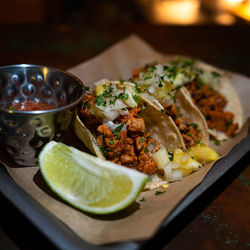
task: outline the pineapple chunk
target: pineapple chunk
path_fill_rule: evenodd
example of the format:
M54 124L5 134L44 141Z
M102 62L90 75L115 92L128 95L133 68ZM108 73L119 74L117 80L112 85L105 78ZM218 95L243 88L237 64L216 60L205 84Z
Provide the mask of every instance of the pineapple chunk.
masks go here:
M175 152L174 153L173 162L179 165L179 167L183 172L183 176L190 174L191 172L195 170L202 165L199 162L192 158L192 156L188 153L181 151L183 150L177 149L173 151Z
M138 104L136 101L136 98L134 98L133 94L135 95L137 95L133 93L136 93L135 88L131 86L126 86L124 91L124 95L128 96L127 97L126 99L123 99L123 101L128 107L135 108L139 105Z
M202 143L201 143L194 146L189 149L189 154L196 160L203 164L206 164L211 162L214 161L218 160L219 156L219 155L216 151L209 147L206 144Z
M161 87L158 87L156 91L155 91L153 95L159 100L163 99L173 88L173 84L170 83L166 81L165 82L164 81L165 85Z
M100 95L106 90L109 83L103 80L104 81L101 81L96 87L96 91L95 89L96 93L96 96L99 96Z
M153 155L153 159L157 165L158 169L164 169L165 166L170 162L168 153L166 149L165 148L161 148L161 149L154 153Z

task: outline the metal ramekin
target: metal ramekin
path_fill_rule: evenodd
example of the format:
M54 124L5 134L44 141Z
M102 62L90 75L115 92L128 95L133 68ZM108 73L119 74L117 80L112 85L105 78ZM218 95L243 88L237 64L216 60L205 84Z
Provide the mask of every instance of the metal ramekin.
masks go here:
M33 166L37 164L37 160L38 154L44 145L51 140L61 141L65 133L69 126L78 103L80 102L84 94L83 85L81 81L76 77L66 72L50 67L35 65L19 64L21 65L15 65L0 67L0 148L9 154L11 160L18 165L29 166ZM47 103L56 107L55 109L39 111L19 111L6 108L8 104L21 102L25 100Z

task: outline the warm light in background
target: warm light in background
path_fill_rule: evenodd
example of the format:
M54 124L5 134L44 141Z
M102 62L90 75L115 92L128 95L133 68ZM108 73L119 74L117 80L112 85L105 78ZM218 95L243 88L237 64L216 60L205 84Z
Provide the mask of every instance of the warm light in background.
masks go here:
M245 20L250 21L250 0L136 0L145 16L151 23L164 25L168 24L183 25L190 25L195 24L210 23L208 22L224 25L233 25L238 21L236 17L240 17L240 18Z
M247 3L247 2L237 7L233 12L235 15L246 20L250 22L250 2Z
M153 7L152 12L153 10L153 17L156 22L162 24L166 23L185 24L190 24L194 23L197 19L200 3L198 0L180 0L182 1L175 0L169 1L165 0L167 1L155 1L155 4L151 7Z
M238 6L240 4L244 2L244 0L219 0L219 6L220 6L225 9L231 9Z
M237 16L248 21L250 21L250 1L248 0L220 0L220 6L221 6L225 9L231 12Z

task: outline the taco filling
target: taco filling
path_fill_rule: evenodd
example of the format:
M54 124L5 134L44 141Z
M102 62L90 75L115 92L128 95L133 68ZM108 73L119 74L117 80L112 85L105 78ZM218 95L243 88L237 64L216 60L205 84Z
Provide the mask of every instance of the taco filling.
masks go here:
M139 96L135 94L130 94L125 87L121 90L118 90L116 86L111 84L102 85L103 91L99 96L87 95L83 98L82 105L79 114L81 119L94 136L96 140L96 142L106 159L118 164L131 168L136 169L146 174L151 175L156 173L163 174L153 159L153 154L159 150L162 146L160 142L156 140L146 128L144 119L140 116L140 112L144 109L146 109L146 104L141 105ZM130 106L126 105L126 101Z
M189 92L191 96L192 100L197 106L200 110L206 119L209 128L214 129L218 131L223 132L229 137L235 135L237 130L239 126L238 123L234 123L234 114L229 111L224 111L227 104L226 98L221 94L210 86L203 84L197 78L193 81L185 85Z
M192 101L199 109L205 118L206 119L208 128L215 131L224 133L228 137L235 135L239 127L238 120L241 119L240 114L237 115L239 119L235 119L235 112L233 112L233 108L240 105L237 101L237 105L228 104L229 101L232 102L229 97L234 91L232 87L225 83L225 76L219 73L209 66L196 63L194 59L188 59L178 58L177 60L171 61L165 64L157 64L157 63L146 65L143 68L134 70L131 81L143 92L146 92L155 97L161 104L165 104L165 109L167 112L173 119L180 130L183 138L187 147L193 144L194 139L199 140L195 135L198 131L194 134L192 128L188 133L193 135L192 139L187 137L187 133L184 134L181 128L185 125L186 119L176 119L176 107L168 104L173 90L177 91L184 86L187 88L189 97L191 96ZM229 94L226 96L222 95L225 93ZM189 130L191 126L187 126ZM185 126L185 132L187 130Z
M183 117L178 116L178 108L176 108L175 103L170 107L166 107L165 111L176 117L176 121L179 125L180 129L185 135L188 131L190 134L187 140L191 149L187 152L180 147L182 142L180 134L173 122L169 117L165 115L159 107L155 106L138 93L134 85L130 83L112 82L106 80L102 80L97 83L95 95L87 94L83 98L81 106L74 122L74 126L76 134L85 144L89 148L91 152L102 158L109 160L117 164L125 166L142 172L151 176L151 182L145 187L151 189L156 188L165 184L171 181L181 180L183 176L189 174L205 164L218 159L219 155L215 151L204 144L199 144L195 145L199 137L199 131L197 131L196 126ZM183 120L179 122L179 117Z
M169 105L165 105L164 108L163 112L164 112L170 116L174 121L180 132L184 142L187 149L199 143L200 143L201 133L201 131L196 123L191 123L188 119L188 118L183 115L181 111L181 107L179 106L175 103Z
M84 98L81 110L80 111L80 116L96 138L96 142L106 158L107 159L117 164L136 169L144 173L151 175L159 171L156 164L153 159L153 153L159 150L161 146L161 143L155 140L152 136L150 132L145 132L145 123L144 119L139 117L141 108L128 108L126 114L120 115L115 119L102 124L101 122L92 118L95 117L91 114L89 105L93 105L97 104L96 100L93 96L89 95Z

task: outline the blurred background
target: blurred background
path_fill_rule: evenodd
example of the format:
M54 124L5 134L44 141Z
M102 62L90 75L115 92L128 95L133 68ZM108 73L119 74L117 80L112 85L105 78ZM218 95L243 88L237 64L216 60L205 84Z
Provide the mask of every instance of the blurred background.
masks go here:
M157 49L165 53L178 54L185 54L207 60L212 63L221 62L223 67L225 61L228 68L242 69L235 59L247 61L245 49L250 39L250 0L90 0L11 0L0 0L0 65L12 64L25 62L55 66L66 69L92 57L131 33L135 33L150 43ZM242 68L244 72L248 72L248 68ZM227 55L230 49L232 55Z
M222 68L238 72L250 76L250 0L49 0L0 0L0 66L21 63L46 65L66 70L95 56L122 39L131 34L136 34L162 53L192 56ZM249 207L246 202L249 197L249 167L239 177L231 176L236 179L228 188L225 193L223 193L202 212L199 205L193 212L194 216L189 215L185 219L194 220L176 237L163 249L183 249L183 245L188 249L193 249L195 241L196 249L249 249L249 219ZM0 220L0 249L54 249L50 242L10 204L4 196L0 194L1 211ZM240 164L241 170L245 164ZM204 222L204 218L211 219ZM220 227L225 224L229 227ZM217 222L212 218L218 218ZM43 247L46 242L47 247Z
M115 25L127 23L142 22L147 22L158 25L199 25L210 24L225 25L250 24L250 0L94 0L90 1L86 0L55 0L51 1L47 0L0 0L0 24L47 24L56 25L60 24L69 25Z

